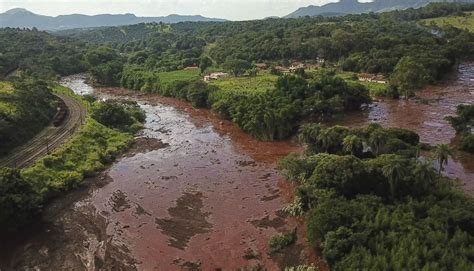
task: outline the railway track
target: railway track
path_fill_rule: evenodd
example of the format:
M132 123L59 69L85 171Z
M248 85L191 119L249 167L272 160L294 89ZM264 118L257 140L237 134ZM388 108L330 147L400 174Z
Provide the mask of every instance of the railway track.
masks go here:
M32 139L23 145L15 149L7 156L0 158L0 167L11 167L24 168L30 166L44 156L52 152L61 146L78 131L84 122L87 112L85 108L77 101L67 95L57 94L56 96L64 102L68 110L64 119L57 127L52 123L38 134Z

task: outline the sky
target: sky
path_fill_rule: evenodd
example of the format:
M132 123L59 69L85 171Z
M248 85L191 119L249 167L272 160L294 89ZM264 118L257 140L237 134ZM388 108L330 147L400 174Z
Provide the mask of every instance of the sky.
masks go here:
M48 0L0 0L0 13L1 13L13 8L24 8L38 14L53 16L77 13L91 15L109 13L114 14L133 13L138 16L163 16L171 14L190 15L202 15L207 17L222 18L232 20L240 20L259 19L271 16L284 16L294 11L300 7L311 5L320 5L331 2L337 2L337 0Z

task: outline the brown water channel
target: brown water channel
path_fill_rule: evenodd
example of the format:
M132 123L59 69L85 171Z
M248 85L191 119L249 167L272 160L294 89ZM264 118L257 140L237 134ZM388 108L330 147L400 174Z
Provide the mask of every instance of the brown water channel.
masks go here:
M193 109L189 104L152 96L141 95L121 89L93 89L83 83L83 76L73 76L61 80L63 84L82 94L93 91L100 97L124 97L138 101L147 114L145 129L140 133L134 146L107 170L95 178L86 181L89 187L72 193L68 197L57 200L47 208L44 217L45 222L29 236L17 242L21 244L7 257L5 267L15 269L26 267L57 270L62 269L93 269L116 267L126 269L155 270L234 270L241 268L248 270L260 266L270 270L278 270L291 265L318 263L318 258L308 246L304 237L304 227L300 221L287 217L281 210L291 200L292 188L278 176L275 166L278 159L302 148L291 142L260 142L243 133L229 122L221 120L207 110ZM298 233L298 240L296 244L281 253L269 253L268 240L274 233L293 230L296 226Z

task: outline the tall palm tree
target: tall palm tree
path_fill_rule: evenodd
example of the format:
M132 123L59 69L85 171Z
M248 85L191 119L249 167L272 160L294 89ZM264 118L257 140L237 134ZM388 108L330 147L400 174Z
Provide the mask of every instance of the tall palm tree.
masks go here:
M451 147L449 145L445 144L440 144L435 147L434 152L435 159L438 161L439 165L439 170L438 174L441 175L441 173L444 169L444 165L445 167L448 163L449 156L451 156L453 151Z
M369 138L369 143L374 150L374 151L375 156L378 156L382 147L386 144L387 140L387 134L383 131L381 129L373 131Z
M427 160L429 161L424 160L426 161L421 161L417 163L414 169L414 174L419 181L421 181L424 190L426 190L429 188L428 186L432 185L434 182L436 178L436 174L434 170L433 169L432 161Z
M324 129L326 130L321 131L319 135L318 134L318 139L321 145L321 148L327 153L331 144L332 140L331 134L329 133L329 129Z
M348 152L354 155L358 152L363 148L362 141L358 136L354 135L349 135L345 137L343 141L343 148L345 152Z
M394 159L386 163L382 168L382 174L389 180L390 190L392 198L393 199L395 199L397 191L399 184L400 181L404 179L408 172L408 169L406 165L402 159Z

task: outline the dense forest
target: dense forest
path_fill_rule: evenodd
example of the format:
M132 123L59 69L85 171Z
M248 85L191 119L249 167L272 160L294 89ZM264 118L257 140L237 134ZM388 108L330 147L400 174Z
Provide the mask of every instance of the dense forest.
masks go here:
M0 28L0 78L5 76L18 69L26 71L43 79L54 79L59 75L61 76L85 71L85 65L82 54L83 44L71 38L54 36L45 32L37 31L36 29L30 30L25 30L6 28Z
M315 246L321 247L324 258L333 270L471 270L474 259L472 247L474 227L474 218L473 199L462 194L452 183L433 168L432 163L439 163L441 169L446 155L446 146L438 146L432 161L417 157L419 138L416 133L400 129L384 129L377 125L354 130L344 127L324 127L314 124L302 127L300 136L301 140L307 144L308 148L304 156L291 155L279 161L279 169L286 178L298 184L295 201L287 209L291 214L306 217L307 235L310 242Z
M70 31L63 33L89 43L107 44L121 52L129 54L132 64L140 64L150 70L173 70L199 63L201 56L209 56L215 64L221 66L227 61L236 59L251 62L273 62L281 65L295 61L315 62L318 57L333 63L338 63L343 69L351 71L362 71L390 75L401 59L408 56L420 64L427 74L426 83L438 79L451 68L458 57L472 57L474 36L462 30L446 29L442 35L434 35L430 30L418 26L415 20L450 14L455 14L473 9L473 5L432 4L421 9L378 14L353 15L326 18L322 17L293 19L270 19L258 21L215 23L181 23L173 25L143 24L130 26L102 28L90 31Z

